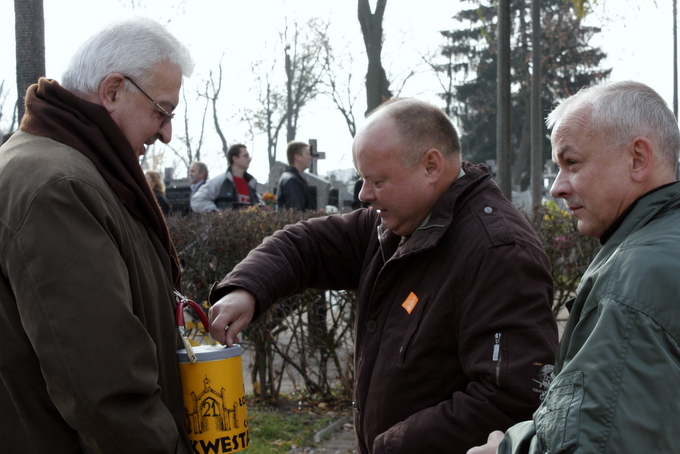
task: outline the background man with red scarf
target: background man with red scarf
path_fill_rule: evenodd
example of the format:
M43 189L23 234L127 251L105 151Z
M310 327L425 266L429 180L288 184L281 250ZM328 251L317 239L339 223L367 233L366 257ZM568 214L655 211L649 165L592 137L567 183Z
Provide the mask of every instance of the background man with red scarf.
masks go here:
M171 140L173 111L177 105L183 76L189 76L194 66L188 51L163 27L152 20L134 19L112 25L89 39L76 53L60 83L45 78L29 88L26 97L26 113L19 130L0 150L0 330L3 334L3 347L0 351L0 442L3 452L42 453L192 452L184 430L181 386L175 353L179 340L173 317L173 291L181 282L177 257L162 215L137 159L158 139L165 143Z

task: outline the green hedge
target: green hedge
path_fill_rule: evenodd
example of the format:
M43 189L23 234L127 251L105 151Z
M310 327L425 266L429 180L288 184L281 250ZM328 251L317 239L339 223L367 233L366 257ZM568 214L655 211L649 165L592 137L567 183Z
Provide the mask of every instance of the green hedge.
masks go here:
M254 365L250 373L256 400L273 404L277 402L286 367L293 368L301 376L307 391L325 399L350 397L353 383L353 323L356 298L353 292L320 292L309 290L300 295L277 303L273 309L247 328L242 335L244 346L254 350ZM275 211L263 208L185 216L173 215L168 218L168 224L183 267L183 287L187 296L207 308L207 299L211 286L220 280L255 247L267 236L288 224L324 214L317 212ZM567 300L572 296L584 271L599 249L598 241L579 234L573 217L551 202L529 217L550 259L555 287L554 314L558 314Z

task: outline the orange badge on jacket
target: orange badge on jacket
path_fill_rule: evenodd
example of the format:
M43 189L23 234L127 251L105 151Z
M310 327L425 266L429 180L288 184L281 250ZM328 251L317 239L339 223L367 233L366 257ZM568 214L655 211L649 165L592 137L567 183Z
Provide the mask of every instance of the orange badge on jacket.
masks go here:
M403 303L402 302L402 307L410 314L417 304L418 302L418 298L412 291Z

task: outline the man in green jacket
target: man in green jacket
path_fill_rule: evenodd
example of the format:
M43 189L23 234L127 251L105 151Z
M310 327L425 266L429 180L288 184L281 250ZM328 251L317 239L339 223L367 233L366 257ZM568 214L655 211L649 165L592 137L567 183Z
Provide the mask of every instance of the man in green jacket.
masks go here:
M585 89L560 104L547 119L552 131L553 158L560 168L551 192L554 197L564 199L567 207L577 219L580 233L600 239L603 247L585 273L573 301L569 302L570 315L559 349L552 383L543 402L530 421L514 425L504 436L499 432L491 433L488 445L471 449L468 454L495 453L676 453L680 444L680 430L674 421L680 411L680 322L678 303L680 286L680 185L675 181L680 135L675 117L660 96L649 87L636 82L622 82Z
M3 337L0 352L0 450L4 453L191 453L184 423L184 409L176 352L180 342L174 318L174 290L180 281L178 261L162 214L141 169L138 159L154 141L170 142L172 131L171 121L183 78L191 73L193 65L187 49L156 21L139 19L116 23L93 36L75 55L60 83L43 78L26 91L26 112L19 130L0 149L0 331Z

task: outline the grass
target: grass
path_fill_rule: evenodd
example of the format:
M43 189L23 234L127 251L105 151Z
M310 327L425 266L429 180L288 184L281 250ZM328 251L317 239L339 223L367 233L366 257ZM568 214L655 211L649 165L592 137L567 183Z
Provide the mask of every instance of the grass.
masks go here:
M250 439L250 446L245 452L249 454L287 454L294 446L314 447L313 435L341 416L341 412L324 409L320 409L316 403L307 399L301 399L288 396L281 396L279 407L271 408L248 404L248 423Z

